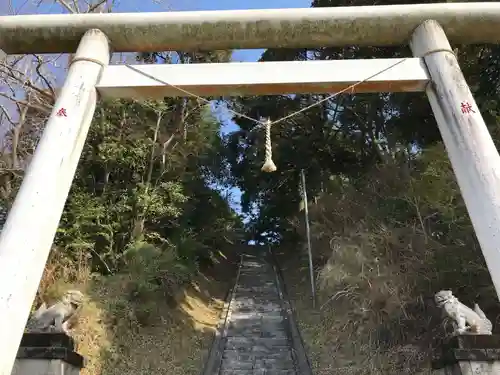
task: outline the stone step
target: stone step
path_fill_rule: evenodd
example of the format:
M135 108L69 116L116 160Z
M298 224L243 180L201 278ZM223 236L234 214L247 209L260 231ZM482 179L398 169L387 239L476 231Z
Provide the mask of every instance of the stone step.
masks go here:
M231 322L238 322L238 324L244 324L246 321L249 324L253 324L259 322L264 322L268 324L274 323L277 324L283 324L284 320L284 317L281 309L263 308L256 308L249 311L250 309L246 307L242 308L238 307L231 308Z
M251 308L255 310L258 309L272 309L273 311L277 310L281 310L282 308L281 304L277 303L273 303L268 301L256 302L255 300L251 299L239 299L232 301L230 305L231 309L236 308Z
M238 292L234 294L234 303L242 303L246 302L254 304L256 303L281 305L281 300L279 296L273 293L259 293L245 292L241 291L243 292Z
M263 284L257 281L245 281L244 279L240 279L237 285L237 289L244 288L266 288L273 291L277 291L276 285L273 283Z
M260 350L273 350L273 348L289 347L289 343L288 339L280 338L256 338L234 337L225 337L225 350L229 350L246 349L250 343L256 348Z
M273 278L272 274L268 273L258 272L244 272L242 273L240 272L238 280L238 284L241 284L243 280L245 284L248 283L251 285L255 285L259 283L263 285L268 285L275 284L275 280Z
M265 370L269 372L266 372L272 374L276 371L294 371L294 366L292 361L288 361L282 362L279 361L275 362L271 361L259 360L244 362L239 361L235 361L223 360L221 367L221 371L223 374L225 370L239 371L240 370L254 370L250 374L254 374L256 370ZM260 373L266 373L265 371Z
M256 358L279 359L286 361L293 361L289 348L287 347L280 350L274 350L270 351L262 350L258 351L254 350L249 351L231 350L226 350L223 355L223 359L230 359L234 360L243 361L255 360Z
M254 284L260 283L263 285L275 285L275 280L273 275L272 272L267 273L257 272L240 272L238 282L239 284L244 279L245 283Z
M267 304L269 303L256 304L251 301L233 301L231 304L231 310L234 311L239 308L242 312L245 310L250 310L258 312L279 311L281 311L281 306L277 304Z
M278 346L268 347L260 345L250 342L251 345L243 347L234 348L232 349L226 348L225 353L227 352L229 356L244 355L257 356L271 358L279 357L283 356L286 357L291 356L290 346Z
M292 369L286 370L282 370L276 369L278 370L258 369L254 369L252 375L299 375L296 371Z
M271 310L274 312L282 311L282 307L280 304L276 303L272 303L266 302L266 303L258 301L250 301L247 300L243 301L236 301L230 304L231 311L234 311L234 309L241 308L252 308L252 313L253 311L257 315L259 311L259 309Z
M281 309L282 306L279 300L271 301L273 300L265 300L258 298L254 298L254 299L247 297L243 298L245 299L235 299L231 304L231 306L242 306L263 307L270 307L277 308Z
M286 332L280 331L270 332L260 331L254 332L256 331L242 330L244 331L238 330L228 330L226 334L228 338L231 337L237 337L243 335L248 339L257 340L262 338L271 339L280 339L287 340L288 336Z
M279 295L275 287L270 287L262 288L259 290L254 287L248 287L238 286L235 291L235 295L245 294L249 294L250 296L254 296L267 295L279 297Z
M240 269L239 275L241 276L245 275L250 275L259 277L262 276L267 276L266 280L272 280L271 276L275 277L274 276L273 272L275 271L271 268L267 267L247 267L245 268Z
M235 293L235 301L239 301L244 299L254 303L272 303L276 304L281 305L281 300L278 294L272 293L255 293L242 291Z
M283 318L281 314L281 310L277 310L275 311L269 312L264 315L258 312L253 311L251 312L241 312L236 310L231 310L231 322L236 322L251 321L263 319L267 319L268 322L283 321Z
M270 370L262 369L242 370L222 369L219 373L218 375L299 375L293 370Z
M254 369L278 370L294 370L294 364L292 358L289 358L282 359L280 358L257 358L254 362Z
M287 333L283 330L275 330L271 331L263 330L258 328L238 327L240 328L229 328L226 332L226 337L230 338L231 337L244 337L249 339L256 340L262 338L270 338L283 339L287 339L288 337Z
M231 302L230 307L251 307L255 309L258 308L267 308L280 309L281 311L282 305L277 301L275 302L267 300L254 299L246 297L247 298L241 299L235 299L235 300Z
M229 359L223 359L222 362L221 367L221 371L228 370L253 370L254 368L254 362L252 361L241 361Z
M268 313L273 316L278 315L282 312L281 306L277 304L270 304L254 303L246 301L244 302L238 302L232 303L230 307L232 313L237 312L241 314L245 314L249 315L252 314L258 317L262 317L264 313Z
M239 326L258 327L263 327L263 326L271 328L274 327L286 327L285 321L279 312L275 313L260 314L250 315L249 313L241 314L233 311L231 314L232 318L227 327Z

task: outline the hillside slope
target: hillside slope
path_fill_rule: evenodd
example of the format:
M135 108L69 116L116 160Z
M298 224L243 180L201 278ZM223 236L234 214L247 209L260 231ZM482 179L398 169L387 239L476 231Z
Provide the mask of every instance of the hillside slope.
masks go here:
M81 375L150 374L189 375L198 374L203 366L216 328L227 291L234 280L235 273L234 260L221 257L216 265L201 271L185 275L184 281L177 285L173 294L163 287L157 288L154 280L132 270L111 276L91 275L88 268L82 263L78 270L72 262L67 268L60 259L52 259L47 266L41 286L38 299L50 302L56 299L69 288L76 288L86 293L87 301L72 332L77 344L77 351L85 357L87 362L86 367L82 370Z
M305 236L302 215L295 217L294 223L303 241L299 246L284 245L277 250L290 294L297 311L298 319L316 374L330 374L346 370L351 374L367 374L426 373L430 370L431 348L436 348L436 341L445 334L440 314L433 301L433 295L441 289L450 289L463 302L470 306L476 301L494 323L500 312L493 287L443 148L439 144L419 159L416 167L405 170L404 166L395 164L380 165L354 184L332 180L314 203L310 203L310 219L318 301L316 310L312 306Z

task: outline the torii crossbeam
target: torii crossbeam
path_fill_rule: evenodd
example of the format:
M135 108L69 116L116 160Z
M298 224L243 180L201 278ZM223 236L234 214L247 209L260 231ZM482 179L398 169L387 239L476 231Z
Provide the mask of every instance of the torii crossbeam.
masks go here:
M334 7L295 9L273 9L131 13L38 15L0 16L0 48L9 54L26 53L55 53L74 52L85 32L93 28L101 30L110 40L114 52L125 52L183 50L201 50L269 48L277 47L288 48L341 46L352 45L379 46L407 44L416 27L426 20L434 19L442 26L452 43L500 43L500 34L496 31L500 20L500 2L444 3L349 7Z
M35 296L94 113L98 90L101 96L146 98L181 95L172 85L203 95L273 94L280 92L327 92L343 89L363 80L352 92L401 91L426 91L498 295L500 287L500 157L463 75L446 35L455 43L499 43L500 2L454 3L304 9L114 14L0 16L0 49L9 54L32 53L75 52L69 72L0 236L0 375L10 375L32 302ZM359 45L385 46L409 43L414 57L405 59L376 77L369 77L398 59L224 64L189 66L109 66L111 48L115 52L283 47L309 47Z

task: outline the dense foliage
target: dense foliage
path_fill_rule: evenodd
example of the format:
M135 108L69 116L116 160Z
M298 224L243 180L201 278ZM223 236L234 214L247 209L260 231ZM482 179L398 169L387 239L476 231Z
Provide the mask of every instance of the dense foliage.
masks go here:
M390 162L395 159L415 159L426 148L440 141L440 135L425 94L401 93L393 94L381 93L377 94L340 95L274 126L273 131L274 158L279 172L263 176L259 170L264 151L262 131L255 131L256 124L240 117L234 118L242 129L230 135L228 139L233 181L244 191L242 207L250 213L257 205L262 213L252 221L256 234L273 232L273 237L284 238L293 234L287 218L298 210L300 199L298 187L300 169L305 169L310 197L316 196L331 176L359 177L379 163ZM496 96L499 79L496 64L500 52L497 46L484 45L480 46L457 46L458 57L486 121L495 133L498 102L492 98ZM408 47L384 48L348 46L344 48L286 49L269 49L261 56L261 61L290 60L316 60L366 58L382 58L412 56ZM253 117L264 116L276 120L323 99L328 95L283 95L240 98L232 104L234 108ZM317 0L312 3L313 7L373 5L371 1L355 1Z
M226 237L241 229L240 221L219 193L208 188L209 178L217 179L217 171L211 168L221 146L218 123L212 116L209 108L193 108L193 113L182 125L188 129L181 139L168 142L175 129L170 108L176 104L167 102L143 104L123 101L103 102L98 109L78 170L59 232L56 244L70 252L77 250L86 250L92 254L95 268L103 271L112 272L118 270L128 249L140 240L161 247L175 246L178 257L187 261L196 261L210 258L211 251L224 249L232 242Z
M209 105L197 100L181 98L166 98L158 101L140 102L125 100L103 101L98 106L76 174L55 241L56 252L73 259L83 253L91 262L93 270L105 274L113 274L127 268L128 253L149 244L168 253L174 251L176 260L192 270L201 264L213 264L214 254L223 253L240 240L243 224L224 196L212 187L227 187L227 179L222 150L224 146L220 133L220 123L213 115ZM32 154L52 101L47 104L48 110L42 111L39 104L41 99L16 103L19 116L2 117L4 124L10 127L5 140L2 158L3 165L1 187L3 206L7 209L12 202L26 166ZM208 61L227 61L231 53L222 51L205 54L165 53L138 56L141 60L155 59L160 63L192 63Z

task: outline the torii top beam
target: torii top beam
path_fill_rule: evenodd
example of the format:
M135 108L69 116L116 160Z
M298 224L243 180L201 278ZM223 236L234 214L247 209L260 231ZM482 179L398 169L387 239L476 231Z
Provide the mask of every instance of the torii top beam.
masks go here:
M142 51L239 49L285 47L311 47L358 45L383 46L407 44L414 28L427 19L439 21L452 43L499 43L500 2L480 2L476 3L444 3L376 6L287 9L204 11L137 13L35 15L0 16L0 48L9 54L74 52L84 32L91 28L99 28L109 37L114 52L138 52Z

